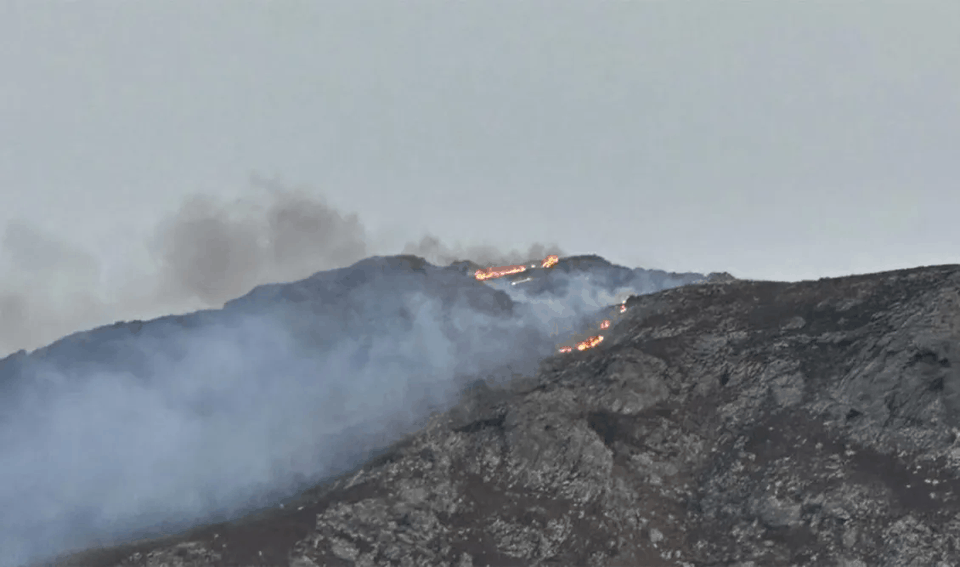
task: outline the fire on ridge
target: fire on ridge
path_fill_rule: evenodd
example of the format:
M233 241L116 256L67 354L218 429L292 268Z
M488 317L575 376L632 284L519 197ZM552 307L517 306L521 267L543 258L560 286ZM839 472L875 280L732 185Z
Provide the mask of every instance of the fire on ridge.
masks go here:
M533 263L528 266L524 264L505 266L492 267L484 269L477 269L474 275L478 281L483 281L523 272L530 268L536 268L537 264ZM574 350L583 351L596 346L603 341L603 335L598 334L581 341L574 346L565 346L558 349L559 353L568 353ZM549 255L541 261L540 267L544 269L549 268L558 263L559 259L557 255ZM600 327L601 330L608 329L611 324L611 320L607 319L601 322ZM622 313L626 311L626 299L620 305L619 312Z
M492 267L485 269L478 269L475 273L475 278L480 281L501 277L526 271L528 266L524 265L511 265L507 266ZM559 260L558 255L550 255L543 259L540 265L541 268L549 268L556 264ZM532 263L529 267L536 268L536 263Z

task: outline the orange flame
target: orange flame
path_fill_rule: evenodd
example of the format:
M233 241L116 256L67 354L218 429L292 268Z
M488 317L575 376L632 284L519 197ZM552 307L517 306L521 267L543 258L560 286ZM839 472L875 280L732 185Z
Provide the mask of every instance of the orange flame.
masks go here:
M603 335L594 335L576 344L575 347L566 346L558 349L558 353L570 353L575 348L579 351L583 351L594 347L601 343L604 339ZM610 328L612 322L608 319L606 319L601 322L599 326L601 330ZM620 313L625 312L627 308L625 302L620 305Z
M480 281L501 277L526 271L528 267L524 265L514 265L510 266L502 266L476 270L475 274L475 278ZM561 353L571 353L575 347L579 352L595 347L603 341L603 335L595 335L577 343L574 347L568 346L562 347L557 350ZM549 268L557 264L559 260L558 255L549 255L541 261L541 268ZM608 329L611 324L611 320L603 320L600 325L600 329ZM620 306L620 313L625 312L626 307L625 302ZM535 268L537 264L531 264L529 268Z
M498 278L507 275L523 272L527 269L522 265L514 265L512 266L507 266L490 268L483 270L478 269L475 273L475 278L480 281L494 278Z
M603 339L603 335L598 335L589 338L577 344L577 350L582 351L597 346Z
M485 269L478 269L475 273L475 278L480 281L496 278L523 272L527 270L527 266L523 265L513 265L509 266L492 267ZM548 268L554 265L558 262L558 256L554 255L550 255L541 262L541 268ZM534 263L531 267L535 267Z

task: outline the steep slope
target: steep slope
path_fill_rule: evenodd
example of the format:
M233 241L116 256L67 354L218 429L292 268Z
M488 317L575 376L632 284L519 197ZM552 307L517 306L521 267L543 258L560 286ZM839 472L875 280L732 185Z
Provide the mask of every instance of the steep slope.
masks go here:
M213 525L169 540L98 551L64 561L62 565L446 565L452 567L530 565L740 565L930 566L955 564L960 555L960 346L960 266L941 266L799 283L738 282L689 286L629 300L626 313L598 348L545 359L535 376L496 387L479 385L463 395L458 405L371 462L276 509L237 523Z
M326 478L348 471L403 435L420 428L431 414L449 408L464 385L481 378L496 384L516 374L530 374L580 322L605 305L603 298L628 288L604 288L601 269L627 270L608 264L592 272L598 281L572 280L560 272L551 275L549 301L525 300L464 273L457 267L436 267L415 256L372 257L342 269L322 272L298 282L262 286L218 309L148 321L126 322L75 334L31 353L19 353L0 361L0 567L8 567L68 550L179 531L201 523L220 521L272 504ZM678 285L703 276L688 274L661 284ZM558 322L571 330L556 333Z

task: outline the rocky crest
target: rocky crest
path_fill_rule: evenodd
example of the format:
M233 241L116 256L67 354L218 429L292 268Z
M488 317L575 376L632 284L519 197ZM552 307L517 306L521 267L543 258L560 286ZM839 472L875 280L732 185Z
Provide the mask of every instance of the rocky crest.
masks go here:
M798 283L738 281L687 286L628 300L628 309L598 348L545 359L537 374L499 389L476 383L456 407L361 468L275 508L233 523L204 527L168 539L94 551L62 560L59 565L188 566L287 565L294 567L333 566L704 566L836 565L847 567L956 565L960 553L960 266L940 266Z

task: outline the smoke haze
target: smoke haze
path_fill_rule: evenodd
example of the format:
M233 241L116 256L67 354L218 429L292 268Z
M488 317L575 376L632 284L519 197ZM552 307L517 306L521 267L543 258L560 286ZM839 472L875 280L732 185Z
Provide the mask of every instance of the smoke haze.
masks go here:
M124 266L21 222L7 223L0 244L0 350L34 349L75 332L28 355L19 352L0 361L0 567L10 567L72 549L165 532L235 515L317 480L349 469L439 408L449 406L464 379L531 371L539 358L552 352L556 338L549 328L551 320L581 314L582 309L537 312L455 270L373 257L355 264L375 248L361 221L304 192L262 183L257 198L229 202L199 195L187 200L141 244L150 262ZM464 259L484 264L509 264L560 250L535 243L525 252L501 252L491 246L450 246L429 235L402 248L442 264ZM183 313L207 308L187 315L102 326L164 313ZM260 285L297 280L294 284Z
M419 255L438 265L468 259L480 264L510 264L561 252L557 247L533 243L525 253L514 250L505 253L490 245L448 245L428 234L418 242L405 244L375 243L359 217L336 210L321 197L268 180L254 179L254 196L229 202L200 195L188 198L175 213L160 222L147 242L126 244L139 252L143 262L124 258L107 267L99 251L85 250L20 221L8 222L0 240L0 356L22 349L35 349L69 333L117 321L144 318L221 306L225 301L240 296L259 284L301 279L321 270L343 267L374 253L389 254L400 252Z
M418 243L409 243L403 248L403 253L417 255L437 265L447 265L458 260L469 260L482 265L491 265L495 266L519 264L534 259L540 259L552 254L561 255L562 251L555 245L547 245L536 243L529 246L524 253L515 249L508 252L503 252L493 246L487 245L461 246L448 247L435 236L426 235Z
M291 283L264 285L218 309L114 325L71 336L29 354L18 353L0 362L0 567L11 567L69 550L166 533L204 522L223 520L290 494L314 481L347 471L454 401L463 385L477 378L500 380L534 371L540 359L556 351L558 323L571 331L589 314L627 293L644 293L696 280L697 273L676 277L616 267L630 278L614 285L593 273L544 272L540 286L526 291L503 280L487 286L454 267L439 268L412 256L375 257ZM199 218L221 221L195 230L207 241L241 244L216 248L215 258L242 258L251 271L238 270L224 281L249 281L277 256L251 243L252 226L231 224L204 208ZM181 294L213 291L199 260L165 272L183 276Z
M368 256L374 246L359 218L342 213L302 191L271 187L257 199L228 202L194 196L156 227L146 248L152 263L126 271L104 265L95 253L53 238L24 223L8 223L2 240L3 292L0 296L0 336L7 351L55 342L28 354L19 352L0 360L0 567L12 567L76 549L168 533L201 523L231 518L350 469L454 402L465 384L477 379L498 380L535 371L537 364L599 309L635 293L647 293L698 280L700 275L628 270L592 256L539 273L533 282L477 281L453 260L499 265L524 262L562 251L540 244L505 252L490 246L447 245L431 235L403 247L404 256ZM137 319L150 312L179 313L144 322Z

